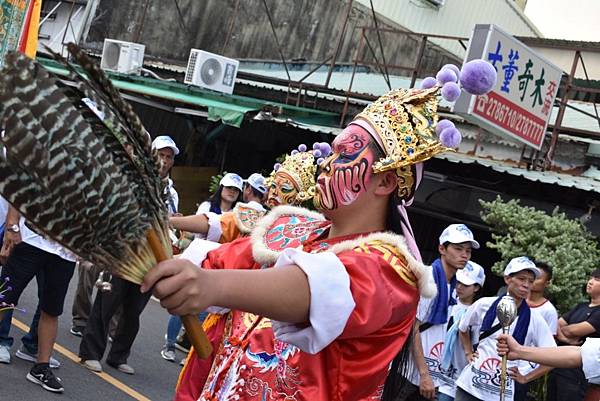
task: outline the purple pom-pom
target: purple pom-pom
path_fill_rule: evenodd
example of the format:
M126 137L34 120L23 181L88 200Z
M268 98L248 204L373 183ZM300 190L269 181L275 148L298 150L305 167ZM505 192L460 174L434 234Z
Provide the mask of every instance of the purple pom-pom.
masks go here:
M291 154L292 156L298 154L299 152L299 151L295 149L291 151Z
M460 81L464 89L469 93L475 95L482 95L490 91L495 86L497 77L497 73L494 67L487 61L481 59L478 59L467 62L462 68Z
M4 281L7 282L11 281L10 280L10 278L9 277L5 277Z
M317 165L321 165L325 160L324 158L318 158L317 161Z
M443 130L439 136L440 142L445 146L449 148L455 148L459 146L461 142L462 138L461 134L460 134L459 130L454 127L450 127Z
M446 68L443 68L437 73L436 78L439 84L442 85L449 82L456 82L458 81L458 77L454 71L450 69Z
M421 83L421 89L429 89L437 85L438 82L437 82L436 78L432 77L425 77Z
M314 150L319 149L321 145L320 144L319 142L314 142L316 143L313 143L312 149Z
M459 80L460 78L460 71L459 67L454 64L446 64L440 69L449 69L453 71L456 75Z
M278 171L281 167L281 163L276 163L275 165L274 163L273 169L274 171Z
M300 144L298 147L298 150L301 152L306 152L307 148L308 147L304 144Z
M448 82L443 85L443 86L441 90L441 94L444 99L450 102L453 102L457 100L461 93L461 90L458 84L454 82Z
M453 122L447 119L443 119L438 122L435 128L435 133L439 136L442 131L448 128L455 128L455 126Z
M317 158L320 158L322 155L322 153L320 149L315 149L317 150L313 150L313 156Z
M320 142L320 151L321 149L322 156L326 157L330 155L331 153L331 148L330 144L326 142L322 142L321 144Z

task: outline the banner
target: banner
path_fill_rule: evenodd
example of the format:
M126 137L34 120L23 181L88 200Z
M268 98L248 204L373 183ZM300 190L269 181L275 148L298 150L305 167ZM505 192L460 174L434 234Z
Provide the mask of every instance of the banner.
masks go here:
M41 6L41 0L0 0L0 67L2 67L6 53L12 50L19 50L34 58L37 47L38 34Z

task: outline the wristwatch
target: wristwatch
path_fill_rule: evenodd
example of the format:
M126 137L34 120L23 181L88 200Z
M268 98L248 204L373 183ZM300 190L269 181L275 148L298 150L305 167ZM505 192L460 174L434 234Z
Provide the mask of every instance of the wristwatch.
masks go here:
M6 230L14 233L18 233L20 232L20 228L18 224L12 224L7 226Z

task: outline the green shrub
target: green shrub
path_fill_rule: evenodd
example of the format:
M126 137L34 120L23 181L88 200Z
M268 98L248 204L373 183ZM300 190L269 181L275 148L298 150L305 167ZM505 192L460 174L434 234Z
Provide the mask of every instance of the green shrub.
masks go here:
M493 265L492 271L500 275L511 258L525 255L546 262L552 266L554 278L548 288L560 315L586 299L583 288L591 272L600 266L600 250L597 239L576 219L569 218L557 208L550 214L531 207L520 206L518 199L504 202L500 197L491 202L479 201L483 209L481 218L493 229L492 242L485 245L500 252L502 259Z

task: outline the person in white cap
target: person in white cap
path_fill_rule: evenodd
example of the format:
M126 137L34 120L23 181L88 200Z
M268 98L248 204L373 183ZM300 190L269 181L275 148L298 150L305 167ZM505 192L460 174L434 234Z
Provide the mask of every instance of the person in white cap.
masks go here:
M231 211L235 206L237 202L241 200L241 196L243 189L243 179L238 174L232 173L226 173L219 183L219 187L215 193L206 201L201 204L198 209L196 214L211 212L219 215L225 212Z
M168 210L171 215L177 213L179 199L177 191L173 188L173 182L169 176L170 171L174 163L175 156L179 155L179 150L174 141L171 137L164 135L155 137L152 143L152 148L157 151L161 164L159 172L161 178L167 178L168 182L164 192L167 196L167 204Z
M478 300L467 310L458 327L461 342L468 364L461 372L456 382L457 386L455 401L489 400L498 399L500 394L500 380L501 358L496 351L496 340L502 329L496 316L496 309L501 297L486 297ZM509 328L509 332L521 345L541 347L556 347L552 333L544 319L538 311L529 307L525 301L529 295L535 279L540 276L540 271L529 258L522 256L510 260L504 271L504 280L507 286L507 294L514 299L518 309L518 315ZM510 362L509 367L509 376L506 384L505 401L513 401L514 393L514 377L518 374L517 367L519 362ZM521 378L527 383L548 372L552 368L541 366ZM471 338L471 332L475 333L474 339Z
M437 290L437 296L431 299L421 298L417 312L417 319L414 330L415 332L409 368L406 377L407 381L397 401L408 400L421 397L420 399L435 399L437 389L443 382L443 373L440 368L444 341L450 316L449 310L451 306L456 304L454 293L456 285L456 272L463 269L471 257L471 250L479 248L479 243L475 240L472 231L464 224L451 224L443 230L440 236L438 249L440 256L432 264L433 272Z
M469 261L463 269L457 271L456 276L457 281L456 288L457 304L450 307L450 317L448 325L448 330L446 334L441 365L442 376L439 388L438 401L450 401L454 400L456 390L456 386L455 382L463 368L467 365L467 361L458 337L458 326L462 317L468 308L479 296L485 281L485 273L483 267L473 261Z
M244 181L243 200L245 203L255 202L262 205L264 201L267 190L265 181L265 177L258 173L253 173Z

